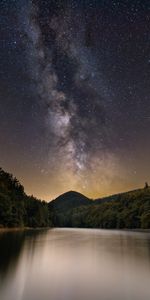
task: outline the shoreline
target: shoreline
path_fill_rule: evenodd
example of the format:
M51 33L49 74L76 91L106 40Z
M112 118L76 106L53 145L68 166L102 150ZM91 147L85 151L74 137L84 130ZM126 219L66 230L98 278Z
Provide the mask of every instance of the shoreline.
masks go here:
M81 228L77 227L35 227L37 228L33 227L3 227L5 228L0 228L0 233L7 232L15 232L19 231L36 230L42 230L57 229L55 228L60 229L87 229L85 230L90 229L91 231L91 229L95 230L95 229L99 230L103 230L110 231L108 230L115 231L122 231L137 232L150 233L150 229L143 229L139 228L135 229L126 229L128 228L121 229L113 228L115 229L108 228L110 229L106 228L91 228L79 227Z
M9 232L19 231L34 230L40 230L49 229L52 227L36 227L38 228L30 227L13 227L15 228L11 227L3 227L5 228L0 228L0 233L5 232L11 231Z

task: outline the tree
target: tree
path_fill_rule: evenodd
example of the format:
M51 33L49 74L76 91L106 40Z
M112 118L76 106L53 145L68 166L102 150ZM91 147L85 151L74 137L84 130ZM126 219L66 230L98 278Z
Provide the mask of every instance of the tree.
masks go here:
M145 182L145 189L147 189L149 187L147 182Z

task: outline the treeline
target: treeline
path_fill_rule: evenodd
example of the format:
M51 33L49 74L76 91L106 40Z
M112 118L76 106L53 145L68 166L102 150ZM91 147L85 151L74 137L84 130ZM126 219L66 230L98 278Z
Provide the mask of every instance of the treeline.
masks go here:
M147 184L144 189L142 189L97 200L91 200L79 193L75 192L67 192L51 202L47 203L45 201L41 201L32 196L27 196L22 185L21 185L17 179L10 174L5 172L0 167L0 227L71 227L94 228L123 229L134 229L138 228L145 229L150 229L150 189Z
M131 192L113 196L103 199L96 201L92 201L91 205L86 205L71 209L67 210L67 209L61 213L60 208L59 210L55 209L53 212L53 222L54 226L61 227L71 227L94 228L119 229L135 229L137 228L146 229L150 228L150 188L146 187L148 188L138 190Z
M43 201L38 200L32 196L27 196L24 191L24 189L17 179L10 174L5 172L0 168L0 227L46 227L52 225L49 211L47 203Z

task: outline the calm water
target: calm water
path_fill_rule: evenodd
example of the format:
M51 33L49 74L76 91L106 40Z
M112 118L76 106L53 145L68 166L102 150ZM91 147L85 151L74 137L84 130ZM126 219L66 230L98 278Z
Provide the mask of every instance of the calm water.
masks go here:
M150 233L126 232L118 231L70 229L56 229L52 230L15 232L0 233L0 300L100 300L150 300Z

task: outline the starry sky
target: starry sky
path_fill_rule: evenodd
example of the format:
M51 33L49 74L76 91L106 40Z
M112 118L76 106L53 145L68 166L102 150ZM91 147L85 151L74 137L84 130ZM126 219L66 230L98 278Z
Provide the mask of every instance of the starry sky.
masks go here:
M133 189L144 186L145 181L150 181L150 15L150 2L142 0L64 0L0 0L0 7L0 134L0 164L5 170L14 174L24 186L27 193L48 201L69 190L76 190L92 198L96 198Z

